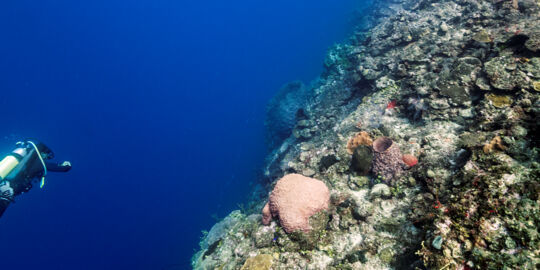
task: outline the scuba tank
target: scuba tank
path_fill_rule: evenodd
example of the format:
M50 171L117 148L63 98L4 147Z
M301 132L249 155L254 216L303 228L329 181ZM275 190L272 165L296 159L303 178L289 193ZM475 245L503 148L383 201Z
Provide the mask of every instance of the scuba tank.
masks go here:
M12 174L18 174L22 170L26 169L29 159L31 159L34 154L37 156L39 162L42 167L43 172L40 187L43 187L45 178L47 174L47 168L44 160L50 159L54 157L54 153L45 145L38 141L29 139L24 141L16 143L17 147L14 151L4 158L0 163L0 182L6 179L6 177L10 178Z
M26 147L21 146L8 155L1 161L0 162L0 181L4 180L6 176L8 176L17 166L23 158L27 153L27 151Z

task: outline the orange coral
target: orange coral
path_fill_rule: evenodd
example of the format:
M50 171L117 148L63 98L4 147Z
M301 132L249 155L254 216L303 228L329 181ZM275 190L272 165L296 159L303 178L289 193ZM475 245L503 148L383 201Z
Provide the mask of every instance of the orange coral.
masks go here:
M367 132L363 131L358 133L348 141L347 146L347 150L349 154L353 154L354 151L358 146L363 145L371 146L373 143L373 141Z
M498 136L496 136L488 143L483 146L483 152L487 154L491 152L495 149L501 150L505 150L505 146L503 144L502 139Z
M418 162L418 159L414 156L410 154L404 154L402 157L403 162L408 166L411 167L415 166Z

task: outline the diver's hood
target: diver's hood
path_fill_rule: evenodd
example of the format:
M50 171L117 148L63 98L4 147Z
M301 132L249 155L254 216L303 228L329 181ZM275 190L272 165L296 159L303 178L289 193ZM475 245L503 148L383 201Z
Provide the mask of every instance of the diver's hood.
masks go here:
M43 157L43 154L46 154L46 159L50 159L54 158L54 153L50 148L40 141L32 138L28 138L23 141L23 142L27 147L30 146L28 142L33 142L36 146L39 151L42 155Z

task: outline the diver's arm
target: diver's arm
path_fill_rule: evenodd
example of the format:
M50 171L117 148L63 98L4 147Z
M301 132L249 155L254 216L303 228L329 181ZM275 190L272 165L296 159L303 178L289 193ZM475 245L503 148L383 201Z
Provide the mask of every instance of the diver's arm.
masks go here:
M66 172L70 170L71 168L72 167L70 162L69 161L65 161L61 163L52 162L48 161L45 161L45 164L47 168L47 171L56 172Z

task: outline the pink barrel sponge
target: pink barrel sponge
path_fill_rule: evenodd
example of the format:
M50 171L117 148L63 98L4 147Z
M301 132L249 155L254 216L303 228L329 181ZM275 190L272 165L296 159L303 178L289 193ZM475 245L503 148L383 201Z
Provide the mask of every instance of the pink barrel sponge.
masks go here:
M281 225L288 234L299 229L304 232L308 232L312 229L309 223L309 218L313 215L323 210L327 210L329 205L330 197L330 193L328 188L322 181L297 174L288 174L281 178L277 183L270 195L269 201L264 207L262 211L263 218L262 219L263 224L268 225L273 217L278 217Z

